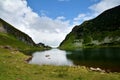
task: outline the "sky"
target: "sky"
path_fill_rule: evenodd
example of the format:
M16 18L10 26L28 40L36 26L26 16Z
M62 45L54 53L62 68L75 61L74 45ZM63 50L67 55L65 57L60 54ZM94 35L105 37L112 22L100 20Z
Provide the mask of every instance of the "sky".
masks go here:
M94 18L104 11L113 7L120 5L120 0L0 0L0 17L18 29L24 32L30 36L36 44L37 43L41 43L39 42L46 43L44 44L54 47L60 46L58 45L64 40L66 35L70 32L75 25L79 25L85 21L86 20L88 20Z

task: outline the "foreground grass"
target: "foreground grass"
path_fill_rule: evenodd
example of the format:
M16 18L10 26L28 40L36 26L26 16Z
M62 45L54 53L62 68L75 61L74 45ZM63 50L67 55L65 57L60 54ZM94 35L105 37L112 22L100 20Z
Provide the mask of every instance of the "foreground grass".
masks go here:
M120 80L120 73L107 73L95 72L91 71L84 67L78 67L80 66L74 67L76 66L71 67L67 66L52 66L44 65L38 66L40 65L36 65L28 64L25 60L30 56L27 56L23 54L18 51L9 50L0 48L0 80Z

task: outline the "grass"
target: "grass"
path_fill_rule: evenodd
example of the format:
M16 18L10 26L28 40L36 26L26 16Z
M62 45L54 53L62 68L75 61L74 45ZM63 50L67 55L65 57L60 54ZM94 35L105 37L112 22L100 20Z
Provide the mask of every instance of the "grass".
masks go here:
M116 40L119 39L120 34L119 36L120 30L115 30L117 31L110 31L112 32L108 31L98 32L94 32L94 33L82 36L81 40L82 39L83 39L83 43L82 41L83 45L81 46L76 46L74 45L75 41L74 43L75 40L79 40L81 39L77 39L75 38L76 34L71 34L72 32L69 34L68 35L61 46L58 48L68 50L74 50L84 48L98 48L113 47L120 47L120 40ZM108 38L106 37L111 38L113 39L109 42L111 43L102 43L99 45L93 44L92 41L97 40L99 42L105 41L103 40L106 38ZM86 32L83 34L88 34ZM79 36L78 36L79 38L81 37Z
M2 48L0 48L0 80L120 80L120 73L106 73L90 71L89 69L83 66L59 66L43 65L38 65L28 64L25 60L30 56L27 56L18 51L10 50Z
M17 50L20 51L28 53L29 52L34 51L38 50L36 51L40 50L44 50L46 48L42 47L31 46L17 39L13 36L9 34L3 33L0 32L0 46L4 46L2 47L7 46L8 46L12 47Z

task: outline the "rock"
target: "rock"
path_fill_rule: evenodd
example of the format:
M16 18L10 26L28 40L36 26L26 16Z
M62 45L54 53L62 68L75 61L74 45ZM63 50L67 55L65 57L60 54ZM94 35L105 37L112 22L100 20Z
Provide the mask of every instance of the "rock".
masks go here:
M50 59L52 58L47 58Z
M45 55L45 57L49 57L51 55Z
M93 71L101 72L105 72L105 71L99 68L96 68L90 67L90 70Z
M29 58L24 61L29 62L32 58L32 56L29 57Z
M4 49L7 49L12 50L13 48L11 46L7 45L8 46L3 46Z

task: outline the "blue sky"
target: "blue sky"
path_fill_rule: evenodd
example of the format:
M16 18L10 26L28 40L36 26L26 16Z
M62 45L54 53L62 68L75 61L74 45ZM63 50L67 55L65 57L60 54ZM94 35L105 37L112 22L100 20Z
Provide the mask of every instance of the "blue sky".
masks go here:
M18 29L24 32L30 36L34 41L35 43L39 43L41 42L46 44L47 45L55 47L60 45L59 44L65 39L66 36L72 29L75 25L79 25L86 20L88 20L94 18L104 11L113 7L120 5L120 0L0 0L0 17Z
M89 6L90 6L98 2L100 0L28 0L28 6L30 6L33 10L35 12L39 14L40 15L46 14L45 15L54 19L59 16L63 16L67 18L65 19L71 19L71 20L77 16L78 14L82 13L86 13L90 12Z

